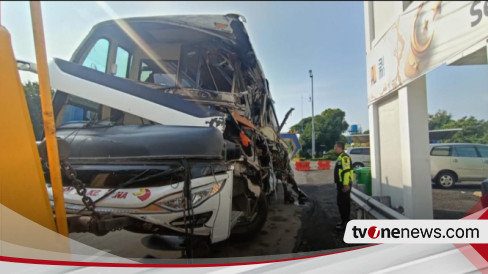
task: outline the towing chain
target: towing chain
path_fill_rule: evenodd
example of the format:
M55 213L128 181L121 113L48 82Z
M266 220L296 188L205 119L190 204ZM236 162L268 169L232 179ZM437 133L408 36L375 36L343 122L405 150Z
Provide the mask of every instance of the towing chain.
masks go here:
M65 176L70 180L78 195L82 196L82 201L87 210L91 213L91 218L90 223L94 221L94 219L98 219L99 217L98 213L95 212L95 204L91 198L87 195L87 191L85 186L81 180L77 178L76 170L72 167L70 163L66 161L61 161L62 170Z

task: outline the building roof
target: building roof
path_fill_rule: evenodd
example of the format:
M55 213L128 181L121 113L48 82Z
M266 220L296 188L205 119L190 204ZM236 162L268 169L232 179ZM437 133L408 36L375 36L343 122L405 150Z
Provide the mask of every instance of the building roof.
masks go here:
M357 134L359 135L354 135L346 136L352 139L354 143L361 143L361 144L365 143L369 143L370 141L369 134Z
M452 128L454 129L449 129L431 130L429 132L429 139L432 140L443 140L451 138L455 133L462 130L462 128Z
M443 140L451 138L455 133L462 130L462 128L455 128L451 129L429 130L429 139L430 141L435 140ZM369 134L361 134L357 135L353 135L347 136L349 138L353 140L353 142L358 143L369 143L370 141Z

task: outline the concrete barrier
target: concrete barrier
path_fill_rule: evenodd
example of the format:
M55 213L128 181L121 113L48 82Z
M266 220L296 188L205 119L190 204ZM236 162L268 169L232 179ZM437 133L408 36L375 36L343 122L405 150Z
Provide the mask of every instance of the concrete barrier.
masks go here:
M299 161L295 163L295 169L298 171L302 171L321 170L329 170L331 166L329 160L324 160L326 161Z
M310 162L306 161L300 161L295 163L295 169L298 171L305 171L310 170Z
M328 160L325 160L327 161L320 161L316 162L318 163L318 169L321 170L329 170L330 168L330 162L332 161Z

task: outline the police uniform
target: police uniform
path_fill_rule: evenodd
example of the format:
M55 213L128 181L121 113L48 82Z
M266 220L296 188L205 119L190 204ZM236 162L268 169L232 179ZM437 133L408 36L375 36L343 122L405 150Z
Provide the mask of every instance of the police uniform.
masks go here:
M343 152L338 156L334 171L334 181L337 186L337 203L341 217L342 225L346 225L350 218L350 190L346 192L343 191L343 186L351 185L353 180L353 171L351 167L351 159L349 155Z

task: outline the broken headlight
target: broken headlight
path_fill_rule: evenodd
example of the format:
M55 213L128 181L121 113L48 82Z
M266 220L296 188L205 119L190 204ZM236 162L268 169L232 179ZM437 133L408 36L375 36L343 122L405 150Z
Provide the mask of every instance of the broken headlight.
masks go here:
M199 187L193 188L191 191L192 206L195 207L201 204L208 199L216 194L222 189L224 185L226 180L225 179L214 183L209 184ZM185 198L182 192L179 192L165 197L154 203L158 206L172 211L180 211L185 209Z

